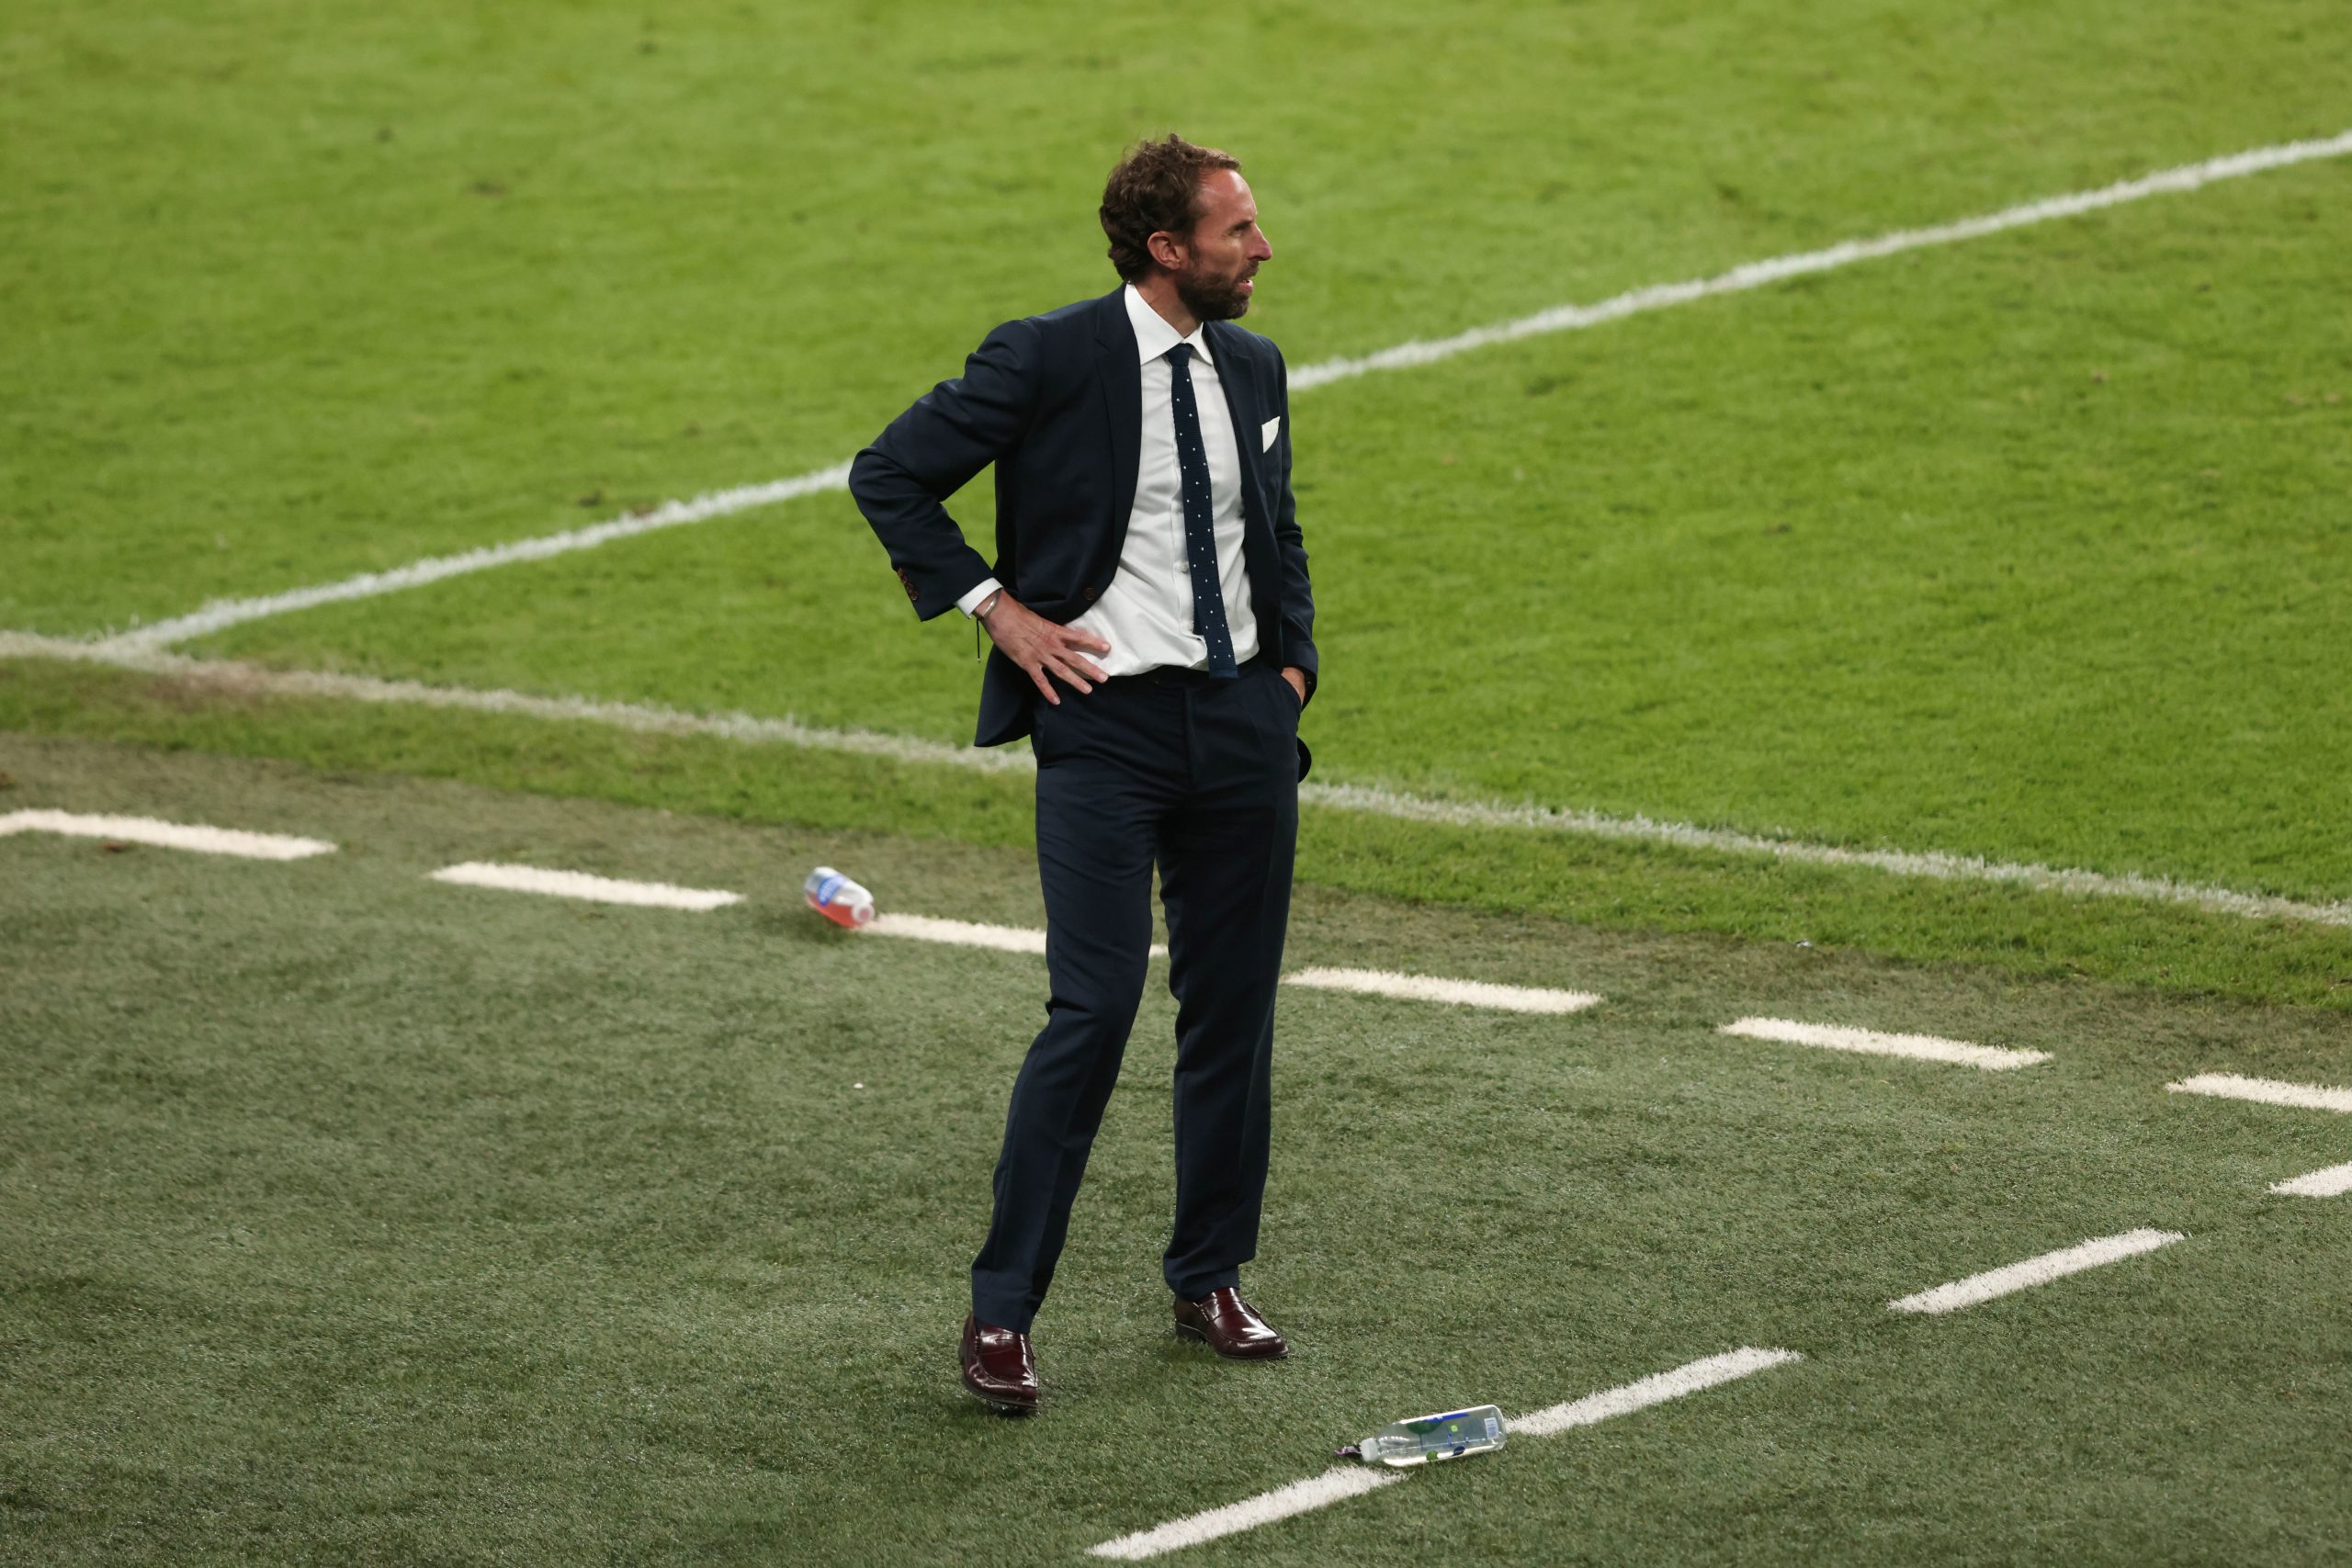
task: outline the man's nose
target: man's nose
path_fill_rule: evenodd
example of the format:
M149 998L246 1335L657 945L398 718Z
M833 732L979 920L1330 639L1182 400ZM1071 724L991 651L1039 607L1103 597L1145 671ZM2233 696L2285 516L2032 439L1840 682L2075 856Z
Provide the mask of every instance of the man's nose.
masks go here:
M1256 233L1252 254L1255 259L1261 262L1270 258L1272 253L1271 243L1261 229Z

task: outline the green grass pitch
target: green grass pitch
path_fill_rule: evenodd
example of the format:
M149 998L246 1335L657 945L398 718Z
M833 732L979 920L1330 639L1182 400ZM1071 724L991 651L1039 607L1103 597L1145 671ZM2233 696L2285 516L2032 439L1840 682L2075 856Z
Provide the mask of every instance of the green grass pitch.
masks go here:
M1033 958L838 936L797 906L808 864L844 864L900 911L1037 924L1023 776L573 723L270 695L234 670L165 673L0 658L0 810L117 811L331 838L335 855L280 867L21 833L0 848L0 1562L1077 1562L1095 1543L1305 1478L1380 1421L1472 1400L1525 1412L1746 1344L1801 1351L1792 1367L1178 1553L1170 1562L2315 1562L2342 1551L2352 1201L2270 1196L2270 1183L2352 1158L2346 1118L2165 1093L2199 1071L2352 1085L2352 928L1544 832L1307 811L1291 959L1601 992L1591 1013L1544 1019L1295 989L1283 997L1274 1190L1251 1292L1302 1348L1279 1368L1224 1367L1166 1337L1168 1002L1148 1000L1039 1337L1050 1408L1026 1424L990 1419L955 1387L952 1344L1010 1079L1044 995ZM1121 143L1171 126L1243 157L1276 249L1250 320L1298 366L2351 127L2352 33L2312 0L2247 4L1212 5L1184 14L1010 6L164 6L101 1L0 28L0 628L72 639L815 468L846 457L999 321L1110 288L1091 208ZM2340 307L2352 158L2332 159L1298 394L1292 413L1327 665L1306 730L1328 782L2350 901L2352 332ZM236 626L181 649L201 660L774 716L948 743L967 738L975 674L961 619L918 627L849 499L835 491L587 552ZM597 908L425 882L458 859L500 859L747 891L718 914ZM2002 1075L1724 1039L1714 1026L1753 1013L1931 1032L2052 1053ZM2187 1232L2183 1244L1942 1319L1890 1314L1889 1298L2138 1225Z

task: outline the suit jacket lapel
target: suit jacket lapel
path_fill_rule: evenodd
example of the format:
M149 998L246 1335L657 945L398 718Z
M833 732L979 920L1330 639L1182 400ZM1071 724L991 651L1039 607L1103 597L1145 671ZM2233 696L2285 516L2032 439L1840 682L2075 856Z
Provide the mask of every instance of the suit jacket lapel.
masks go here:
M1124 287L1102 299L1097 321L1098 370L1109 423L1114 476L1114 509L1111 521L1114 534L1123 540L1133 505L1139 468L1141 409L1141 384L1136 339L1124 304Z
M1239 340L1238 331L1220 322L1209 322L1206 330L1227 408L1238 455L1245 517L1263 527L1270 526L1260 485L1259 451L1258 443L1262 422L1251 363Z

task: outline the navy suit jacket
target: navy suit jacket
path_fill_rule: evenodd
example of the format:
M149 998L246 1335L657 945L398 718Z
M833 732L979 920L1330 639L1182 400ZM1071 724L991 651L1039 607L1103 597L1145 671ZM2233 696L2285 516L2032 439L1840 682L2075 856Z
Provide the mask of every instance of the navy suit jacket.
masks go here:
M1119 289L1108 295L996 327L968 359L962 377L942 382L899 416L852 463L850 491L888 552L919 619L938 615L991 574L1035 613L1064 624L1084 613L1111 584L1126 534L1139 467L1142 384L1136 341ZM1284 361L1272 343L1226 321L1204 328L1239 449L1245 555L1261 651L1314 677L1317 665L1307 563L1290 482L1292 447ZM1012 660L992 649L984 670L976 745L997 745L1028 733L1035 683ZM992 565L967 543L944 503L989 463L995 464L996 556ZM1281 417L1276 440L1261 451L1262 425Z

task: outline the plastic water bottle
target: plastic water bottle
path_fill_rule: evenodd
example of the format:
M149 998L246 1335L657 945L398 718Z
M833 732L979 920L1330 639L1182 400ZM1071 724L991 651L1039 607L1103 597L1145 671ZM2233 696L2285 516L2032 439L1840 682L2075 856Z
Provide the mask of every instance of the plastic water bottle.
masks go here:
M1506 1438L1500 1410L1490 1404L1474 1408L1394 1422L1363 1442L1338 1450L1338 1455L1396 1467L1417 1465L1500 1449Z
M876 916L875 901L870 892L833 868L820 865L811 873L803 887L807 903L816 911L842 927L854 929L870 922Z

